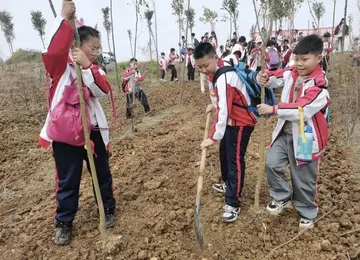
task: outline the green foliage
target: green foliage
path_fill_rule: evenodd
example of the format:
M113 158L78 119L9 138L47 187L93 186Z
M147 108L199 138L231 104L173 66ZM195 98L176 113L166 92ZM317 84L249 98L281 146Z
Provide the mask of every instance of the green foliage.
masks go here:
M324 3L319 1L320 2L313 2L312 4L312 8L314 12L315 16L316 17L318 21L322 18L325 12L325 8ZM318 25L319 27L319 24Z
M12 21L13 18L9 12L5 11L1 11L0 14L0 27L3 32L6 40L10 45L15 38L14 29L14 25Z
M28 63L35 62L41 62L41 51L31 50L18 49L18 50L14 52L11 56L6 62L6 64L18 64L22 62L30 62Z
M208 23L210 23L212 28L214 28L217 21L218 15L216 11L213 11L208 8L203 6L203 16L198 19L205 24Z
M152 19L154 12L153 10L148 10L150 9L146 10L144 14L148 24L148 27L151 28L152 23Z
M178 24L181 30L185 29L184 28L184 0L172 0L171 6L173 10L173 15L175 15L177 16L177 20L176 21Z
M34 29L38 32L40 37L43 37L45 34L45 30L46 22L45 17L44 19L41 11L31 11L31 19L33 26Z
M111 25L112 27L110 19L110 8L108 7L104 7L106 8L102 8L101 10L103 14L103 25L108 35L109 33L110 35L111 29Z
M237 19L239 14L238 9L238 4L239 6L238 0L223 0L222 4L222 8L220 9L227 11L232 17Z
M195 27L195 11L194 9L190 7L189 9L185 10L185 14L186 18L189 23L190 32L192 32L194 27Z

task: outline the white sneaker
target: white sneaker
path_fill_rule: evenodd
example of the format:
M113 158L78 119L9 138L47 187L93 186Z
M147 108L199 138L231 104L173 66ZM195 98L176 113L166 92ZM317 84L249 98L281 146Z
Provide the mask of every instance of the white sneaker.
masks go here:
M224 207L224 211L222 221L228 223L234 222L238 218L240 211L240 207L238 207L236 208L229 205L225 205Z
M312 220L310 220L303 218L300 219L299 228L302 229L310 229L314 228L314 221Z
M283 201L279 201L273 200L267 205L266 210L271 214L277 215L281 213L285 207L286 208L291 207L292 202L290 197L288 200Z

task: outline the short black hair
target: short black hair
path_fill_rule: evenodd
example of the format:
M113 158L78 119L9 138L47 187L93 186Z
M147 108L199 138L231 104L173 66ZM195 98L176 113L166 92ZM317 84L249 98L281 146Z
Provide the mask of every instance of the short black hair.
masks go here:
M285 42L289 43L289 40L288 39L284 39L283 42L284 44Z
M220 45L220 47L218 48L223 49L224 47L224 45Z
M139 61L135 58L131 58L130 61L130 63L135 62L133 61L137 62Z
M100 32L92 27L83 25L77 29L78 31L79 36L81 44L88 40L91 37L95 37L100 39Z
M175 51L175 49L173 48L171 48L170 51L171 52Z
M165 55L165 53L163 52L161 52L161 55Z
M203 58L207 56L213 58L215 55L215 51L212 44L207 42L201 42L195 49L194 56L195 60Z
M234 44L238 41L236 39L232 39L231 42L232 43Z
M192 34L190 35L194 37L195 35L195 33L190 33Z
M308 36L306 36L299 41L295 48L293 53L296 55L303 55L310 54L319 55L322 53L323 49L323 41L318 35L314 34Z
M233 54L236 56L241 57L242 54L241 51L235 51Z
M323 36L323 37L327 37L327 38L331 37L331 34L329 32L325 32Z
M244 36L240 36L239 38L239 42L243 43L246 42L246 37Z

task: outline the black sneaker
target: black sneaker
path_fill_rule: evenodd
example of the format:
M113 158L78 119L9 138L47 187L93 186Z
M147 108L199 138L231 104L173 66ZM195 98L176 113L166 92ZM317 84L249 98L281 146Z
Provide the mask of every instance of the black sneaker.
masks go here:
M66 245L70 243L71 242L72 230L72 223L65 222L61 222L57 221L56 224L55 243L58 245Z
M108 209L105 209L105 226L106 228L110 228L114 226L115 224L115 215L113 211Z

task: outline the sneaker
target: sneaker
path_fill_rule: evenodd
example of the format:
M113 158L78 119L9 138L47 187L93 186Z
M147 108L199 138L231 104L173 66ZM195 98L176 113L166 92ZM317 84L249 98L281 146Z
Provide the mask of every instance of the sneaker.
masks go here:
M219 184L215 184L212 186L214 190L215 190L220 193L226 193L226 185L225 183L221 183Z
M56 222L55 239L55 243L58 245L66 245L70 243L71 242L72 230L72 223L60 222Z
M314 221L312 220L310 220L303 218L300 219L299 228L302 229L310 229L314 228Z
M224 211L222 221L228 223L234 222L237 219L240 212L240 207L233 207L229 205L225 205L224 207Z
M283 201L279 201L273 200L267 205L266 210L271 214L275 214L275 215L279 214L284 210L282 209L290 207L292 202L291 199L291 198L288 199Z
M177 78L175 78L174 81L176 81L176 82L180 80Z
M114 226L115 224L115 217L114 212L108 209L106 209L105 212L105 226L106 228L110 228Z

